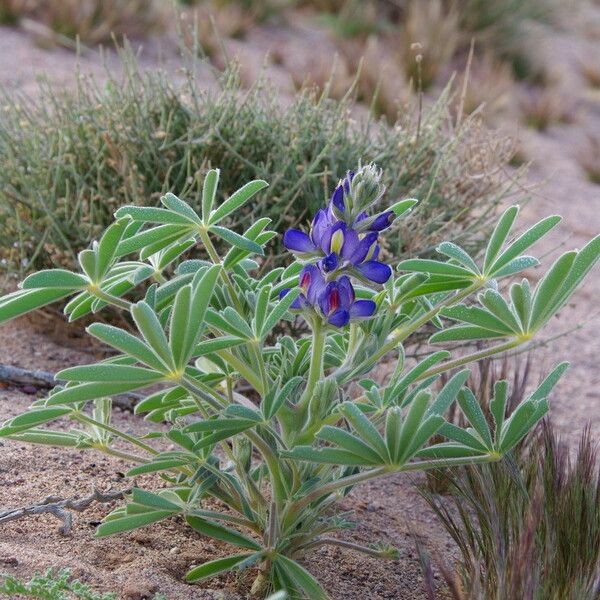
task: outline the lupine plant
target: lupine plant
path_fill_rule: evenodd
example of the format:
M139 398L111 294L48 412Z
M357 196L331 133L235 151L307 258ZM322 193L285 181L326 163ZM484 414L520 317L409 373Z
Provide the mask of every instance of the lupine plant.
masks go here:
M517 237L511 234L519 207L509 207L500 218L481 261L453 243L439 244L440 260L410 259L391 267L378 239L417 203L409 198L382 209L381 172L372 164L348 173L335 189L329 203L316 213L308 232L293 228L284 234L284 244L295 257L288 267L259 272L265 245L275 236L266 217L251 224L242 235L225 227L226 219L268 184L253 180L219 204L216 200L219 170L207 172L199 211L170 193L163 197L161 207L122 206L101 239L79 254L80 272L52 269L29 275L18 290L0 299L0 320L6 320L53 302L69 298L64 310L71 321L112 306L130 315L130 330L95 322L86 331L117 352L99 363L68 368L56 374L58 386L26 412L4 423L0 435L14 440L100 451L132 463L129 476L156 473L157 485L148 490L134 487L126 505L113 510L97 529L97 536L113 535L174 517L181 518L197 533L231 544L232 552L190 569L186 580L194 583L228 570L255 569L251 594L260 597L274 590L313 600L328 598L320 583L302 565L303 555L331 543L378 558L395 558L397 551L385 545L349 542L342 532L352 524L336 511L336 501L361 483L394 473L497 461L510 451L548 411L548 395L567 366L562 363L508 415L506 382L498 383L489 407L494 423L488 421L477 398L465 385L470 370L463 365L526 344L562 308L600 256L600 235L579 251L565 252L534 287L525 278L505 289L503 280L539 263L526 250L558 224L560 217L547 217ZM151 434L134 435L111 424L111 396L146 389L134 411L156 426ZM404 348L426 325L430 344L460 342L454 353L440 348L422 360L405 358ZM304 319L307 333L298 339L282 334L281 320ZM455 401L469 424L463 429L445 420L444 416ZM391 375L378 384L376 367L384 360L392 363ZM464 340L480 340L486 345L468 354ZM66 418L72 428L49 428L47 423ZM126 298L133 289L144 299L133 302Z

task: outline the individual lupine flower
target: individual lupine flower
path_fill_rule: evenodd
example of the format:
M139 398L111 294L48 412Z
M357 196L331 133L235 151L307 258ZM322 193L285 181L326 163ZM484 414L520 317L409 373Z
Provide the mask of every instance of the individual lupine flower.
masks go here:
M329 234L330 229L337 221L330 209L319 209L315 215L311 226L310 235L296 229L290 229L285 232L283 242L285 247L301 258L310 258L319 254L322 247L322 239Z
M370 217L365 213L361 213L354 224L354 228L358 231L368 231L379 232L384 230L391 226L396 216L392 210L387 210L377 215Z
M325 258L321 260L321 265L324 271L329 272L350 267L354 267L360 275L369 280L378 283L385 283L392 274L392 270L387 264L377 261L379 250L377 243L378 234L374 232L360 234L342 222L338 222L321 238L322 249L325 254Z
M302 291L290 306L290 310L306 310L311 309L315 311L330 324L337 327L343 327L352 320L367 318L371 317L376 311L376 304L371 300L356 300L354 289L348 277L343 275L339 280L327 283L319 268L315 265L308 265L300 272L299 285ZM284 297L291 290L288 288L281 291L280 297Z
M308 259L321 256L320 265L326 273L353 267L357 269L359 275L371 281L378 283L385 283L390 277L392 272L390 266L376 260L379 253L377 242L378 235L376 231L369 231L358 233L342 221L336 221L329 209L320 209L313 220L310 235L295 229L288 230L284 235L284 245L301 259Z
M339 327L343 327L353 320L372 317L376 310L376 305L374 301L370 300L356 300L354 289L348 277L343 275L339 280L328 283L319 300L319 305L321 312L329 324Z

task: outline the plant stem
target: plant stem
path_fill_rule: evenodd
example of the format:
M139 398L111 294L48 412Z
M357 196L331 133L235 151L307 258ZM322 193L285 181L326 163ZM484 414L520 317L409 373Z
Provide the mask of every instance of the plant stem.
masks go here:
M495 354L501 353L517 347L525 342L518 338L505 343L452 360L430 369L419 376L415 381L420 381L437 374L486 358Z
M93 425L103 429L111 433L116 436L121 438L153 455L157 455L158 451L133 436L131 436L109 425L96 420L82 413L74 413L72 416L73 419Z
M106 302L124 310L129 310L131 307L131 303L128 301L108 293L102 290L98 287L95 286L89 291L98 298Z
M323 366L325 343L325 333L322 321L316 317L311 324L313 336L312 347L312 351L307 382L305 389L298 405L301 408L305 407L312 397L314 391L318 382L323 378Z
M408 323L394 334L388 342L372 355L364 360L349 372L338 372L333 374L340 384L348 382L352 377L375 364L386 354L393 349L400 343L437 315L442 309L459 302L484 285L484 281L472 283L472 285L451 297L441 302L413 321Z

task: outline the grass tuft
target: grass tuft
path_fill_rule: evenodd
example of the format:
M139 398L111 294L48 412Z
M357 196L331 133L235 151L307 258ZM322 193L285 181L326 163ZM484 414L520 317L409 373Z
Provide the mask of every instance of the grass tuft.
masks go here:
M423 487L421 491L459 550L458 582L442 568L454 597L458 600L511 600L518 598L537 600L587 600L598 597L598 566L600 558L600 481L597 447L592 441L588 429L582 435L577 452L571 458L567 445L560 440L549 424L545 423L509 460L476 468L468 468L446 474L450 487L450 498L439 497Z
M575 119L575 115L574 104L566 94L554 88L543 87L543 88L536 87L526 90L519 100L519 106L521 113L523 122L528 126L544 133L551 125L568 123L572 123Z
M577 157L580 165L584 170L589 181L597 185L600 185L600 137L596 136L589 136L587 147L579 152Z

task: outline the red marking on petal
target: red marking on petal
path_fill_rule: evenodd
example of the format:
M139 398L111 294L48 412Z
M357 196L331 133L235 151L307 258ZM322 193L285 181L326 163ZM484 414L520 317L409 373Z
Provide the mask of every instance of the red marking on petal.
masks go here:
M330 305L330 313L333 312L339 308L340 304L340 297L339 292L337 289L333 289L330 294L330 299L329 297Z

